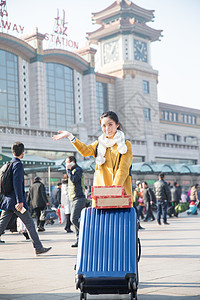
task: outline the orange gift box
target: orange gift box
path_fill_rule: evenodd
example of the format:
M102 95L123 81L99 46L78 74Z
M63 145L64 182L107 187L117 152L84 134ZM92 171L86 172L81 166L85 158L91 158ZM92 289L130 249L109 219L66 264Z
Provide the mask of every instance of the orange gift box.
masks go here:
M125 193L124 187L122 186L92 186L91 191L92 198L95 198L101 196L123 196Z
M101 209L116 208L130 208L131 206L131 197L129 196L122 196L124 197L115 196L109 197L111 196L102 196L100 197L96 197L94 201L95 203L95 208Z

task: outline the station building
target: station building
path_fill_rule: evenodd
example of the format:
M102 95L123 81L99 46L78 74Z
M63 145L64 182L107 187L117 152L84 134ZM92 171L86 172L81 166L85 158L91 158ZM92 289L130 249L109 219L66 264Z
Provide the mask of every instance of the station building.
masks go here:
M59 130L69 130L82 141L88 144L94 141L101 133L99 118L103 111L114 110L118 115L127 139L131 140L133 151L133 165L136 163L133 174L133 182L141 173L143 178L155 179L155 172L149 172L148 166L143 173L136 166L152 165L177 166L176 170L181 170L180 166L200 166L200 110L159 102L157 93L158 77L158 71L153 69L151 62L151 43L162 40L162 30L158 30L151 27L151 23L154 18L154 11L137 6L133 2L124 0L117 0L108 7L92 15L94 23L100 25L97 30L87 33L88 44L75 52L59 49L44 49L43 43L45 36L36 30L29 35L18 38L4 32L0 33L0 144L1 162L6 161L6 157L10 157L12 143L19 140L25 144L27 157L25 168L27 175L27 186L31 183L32 178L36 173L42 175L47 183L47 173L44 168L50 166L52 170L55 181L62 177L63 167L62 162L67 155L75 154L79 161L84 160L76 152L74 148L68 140L53 141L52 136ZM199 180L199 173L191 171L184 176L184 172L173 172L173 166L169 172L171 181L177 180L183 185L187 186ZM92 185L92 168L87 177L87 184ZM92 165L86 157L85 164Z

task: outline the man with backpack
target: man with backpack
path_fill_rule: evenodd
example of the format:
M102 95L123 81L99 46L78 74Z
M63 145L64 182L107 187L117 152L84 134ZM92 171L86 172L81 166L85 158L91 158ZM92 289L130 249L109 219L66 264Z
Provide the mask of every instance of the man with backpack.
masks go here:
M0 181L1 179L1 187L6 185L5 180L4 182L5 177L7 182L11 181L13 186L10 192L4 191L4 195L1 206L2 212L0 219L0 237L8 225L8 224L13 215L16 214L22 221L25 225L27 229L32 240L36 255L42 254L48 252L52 247L44 248L37 234L33 220L28 210L28 206L26 201L24 189L24 173L23 166L21 160L24 156L24 146L22 142L17 142L12 145L12 149L13 157L11 161L11 172L6 173L10 175L6 178L6 174L1 172ZM5 243L0 239L1 243Z

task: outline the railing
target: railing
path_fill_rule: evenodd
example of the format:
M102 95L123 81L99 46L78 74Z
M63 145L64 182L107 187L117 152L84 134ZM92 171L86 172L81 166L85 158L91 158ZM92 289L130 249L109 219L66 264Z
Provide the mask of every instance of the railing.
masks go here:
M199 146L197 145L186 144L178 143L172 142L174 143L166 142L160 142L156 141L155 143L154 141L154 146L157 147L173 148L180 149L196 150L199 150Z
M23 127L20 127L4 125L0 125L0 134L10 134L17 135L15 134L21 135L32 136L36 136L47 137L47 138L51 137L56 134L58 133L55 131L44 129L46 130Z

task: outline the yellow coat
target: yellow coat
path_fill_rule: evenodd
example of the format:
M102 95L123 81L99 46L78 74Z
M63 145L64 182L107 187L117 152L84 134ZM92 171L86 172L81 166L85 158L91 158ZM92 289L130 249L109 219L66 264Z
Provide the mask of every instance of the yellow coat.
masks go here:
M129 169L132 163L133 156L132 151L132 147L130 141L126 140L125 142L127 147L127 152L121 156L120 163L119 160L120 154L117 149L117 144L114 145L111 154L111 149L109 148L106 149L105 158L106 160L104 164L100 165L96 165L96 170L94 175L94 179L93 186L108 186L117 185L124 186L127 195L131 195L132 202L133 202L132 187L131 177L129 174ZM73 144L80 154L85 157L87 156L91 156L95 157L98 141L95 141L92 145L87 145L83 143L76 138L76 140Z

